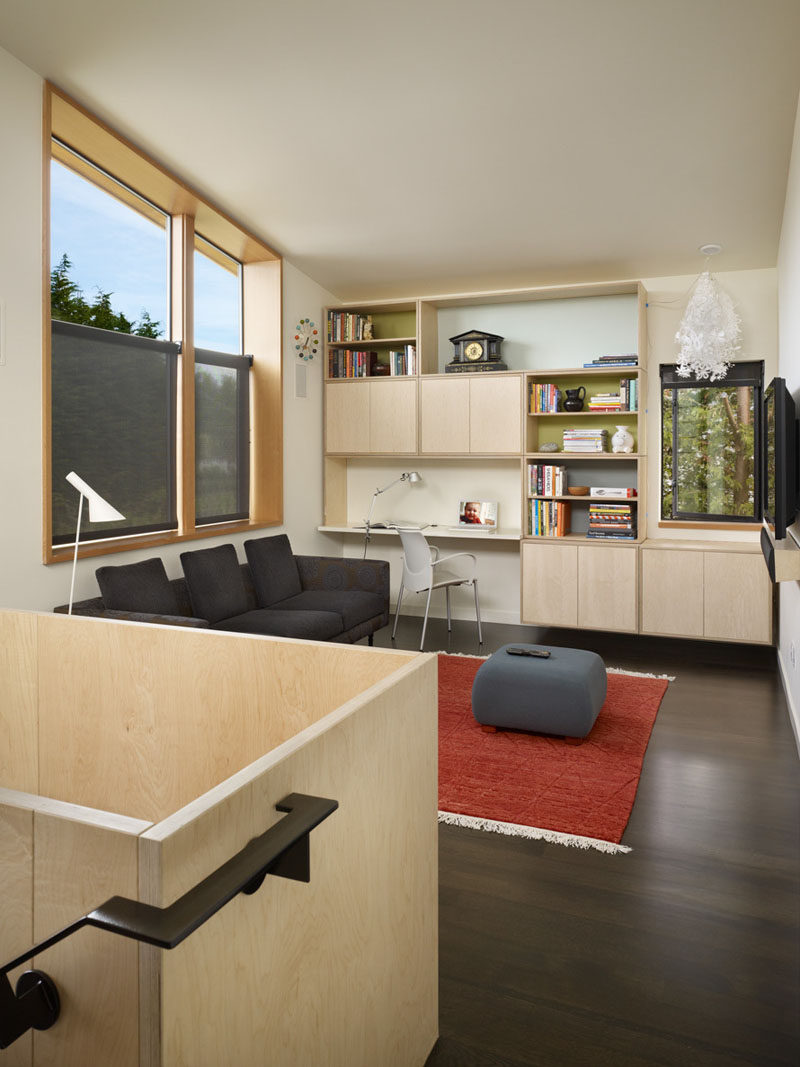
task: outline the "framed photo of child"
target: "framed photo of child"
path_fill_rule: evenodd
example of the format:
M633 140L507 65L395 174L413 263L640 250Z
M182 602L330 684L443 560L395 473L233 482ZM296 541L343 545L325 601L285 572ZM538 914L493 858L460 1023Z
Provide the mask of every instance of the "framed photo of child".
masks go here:
M459 527L471 527L476 526L497 529L498 501L463 500L459 502L458 523Z

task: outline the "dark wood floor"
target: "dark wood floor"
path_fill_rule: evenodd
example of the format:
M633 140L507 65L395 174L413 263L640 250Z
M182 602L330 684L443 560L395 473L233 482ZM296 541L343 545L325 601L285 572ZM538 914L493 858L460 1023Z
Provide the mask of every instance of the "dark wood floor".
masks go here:
M677 675L664 698L646 755L637 800L622 842L634 848L630 854L611 855L440 825L440 1037L427 1067L629 1067L720 1067L800 1064L800 778L798 761L773 649L524 627L484 626L484 647L477 646L474 623L456 622L450 638L441 619L431 622L425 649L485 654L512 640L591 648L610 666ZM395 648L418 648L421 619L402 619ZM389 628L376 637L376 644L391 645Z

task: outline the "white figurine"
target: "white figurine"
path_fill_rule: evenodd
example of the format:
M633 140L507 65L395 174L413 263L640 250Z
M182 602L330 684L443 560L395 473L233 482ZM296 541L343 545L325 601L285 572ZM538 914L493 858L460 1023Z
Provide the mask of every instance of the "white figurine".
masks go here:
M634 448L634 438L625 425L617 425L616 431L612 437L612 453L632 453Z
M371 316L367 316L366 321L363 325L362 330L363 335L362 340L373 340L373 324Z

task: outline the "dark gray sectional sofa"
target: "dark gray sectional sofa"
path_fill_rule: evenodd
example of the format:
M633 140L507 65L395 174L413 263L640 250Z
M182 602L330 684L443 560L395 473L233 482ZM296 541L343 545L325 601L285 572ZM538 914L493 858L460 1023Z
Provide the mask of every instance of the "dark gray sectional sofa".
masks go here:
M295 638L352 643L372 634L389 622L389 565L386 561L316 556L294 556L286 534L245 541L246 564L240 564L233 544L181 553L184 578L168 579L162 560L156 557L133 564L101 567L96 571L101 596L72 604L74 614ZM65 613L69 606L61 605L54 611Z

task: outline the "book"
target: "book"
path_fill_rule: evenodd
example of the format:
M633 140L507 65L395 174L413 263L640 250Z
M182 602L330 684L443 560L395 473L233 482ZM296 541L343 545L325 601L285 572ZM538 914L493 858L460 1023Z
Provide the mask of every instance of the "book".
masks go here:
M629 487L596 487L590 487L589 496L613 498L625 498L637 496L637 490Z
M615 367L633 367L638 366L638 360L634 359L635 360L618 359L620 360L606 361L597 360L583 363L583 368L604 367L610 368Z

